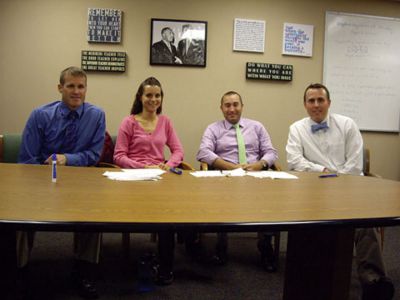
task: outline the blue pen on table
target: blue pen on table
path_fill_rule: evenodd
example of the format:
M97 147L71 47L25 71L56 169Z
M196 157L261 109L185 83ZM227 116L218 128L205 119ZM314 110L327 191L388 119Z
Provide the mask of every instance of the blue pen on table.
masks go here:
M334 174L328 174L320 175L319 178L327 178L334 177L338 177L338 174L332 173Z
M57 158L56 154L52 154L52 182L56 183L55 182L57 181L57 169L56 165L57 163Z
M182 175L182 170L178 168L175 168L171 167L170 166L169 171L178 175Z

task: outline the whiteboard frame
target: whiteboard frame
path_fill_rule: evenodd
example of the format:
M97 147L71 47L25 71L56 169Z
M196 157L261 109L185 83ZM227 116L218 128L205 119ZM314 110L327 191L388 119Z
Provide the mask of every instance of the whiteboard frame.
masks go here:
M327 48L326 48L328 36L326 27L327 23L327 17L329 14L333 15L344 16L357 17L369 19L379 19L387 21L392 21L399 22L400 27L400 18L392 17L379 16L363 14L350 13L342 12L330 11L326 11L325 14L324 48L323 63L323 84L326 85L327 71L326 67L327 65ZM396 130L380 129L368 129L360 128L360 131L367 132L373 132L396 133L400 133L400 117L398 121L398 126ZM400 103L399 106L400 108Z

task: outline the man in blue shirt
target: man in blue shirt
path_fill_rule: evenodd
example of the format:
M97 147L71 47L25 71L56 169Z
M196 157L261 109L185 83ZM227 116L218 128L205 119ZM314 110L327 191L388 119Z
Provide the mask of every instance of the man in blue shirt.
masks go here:
M56 154L57 164L69 166L93 166L98 162L104 142L105 134L105 114L100 108L85 102L87 87L87 77L84 71L76 67L69 67L61 72L58 89L62 96L62 100L53 102L35 109L31 114L24 129L19 157L19 163L28 164L48 164L52 162L52 154ZM95 286L91 278L93 273L94 266L98 263L100 247L100 233L75 233L75 259L74 278L81 295L87 298L93 299L98 297ZM27 232L18 232L17 238L18 266L23 267L27 264L29 255Z

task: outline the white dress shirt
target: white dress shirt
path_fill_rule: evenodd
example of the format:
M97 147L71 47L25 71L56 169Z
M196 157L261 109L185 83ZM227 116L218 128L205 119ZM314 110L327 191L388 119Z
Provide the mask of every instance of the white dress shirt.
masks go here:
M290 126L289 135L286 147L288 165L290 170L322 172L326 168L333 171L346 174L354 174L358 175L362 174L363 158L363 141L359 129L353 120L347 117L336 114L329 114L325 120L328 125L328 129L322 129L314 133L311 130L311 125L316 124L311 118L305 118L294 123Z

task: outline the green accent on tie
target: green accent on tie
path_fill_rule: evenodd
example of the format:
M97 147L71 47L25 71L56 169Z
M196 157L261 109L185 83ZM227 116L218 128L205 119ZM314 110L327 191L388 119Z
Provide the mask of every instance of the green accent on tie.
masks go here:
M244 140L243 136L241 132L239 124L238 123L234 125L234 126L236 130L236 135L238 147L238 151L239 161L240 164L246 164L247 162L246 156L246 152Z

